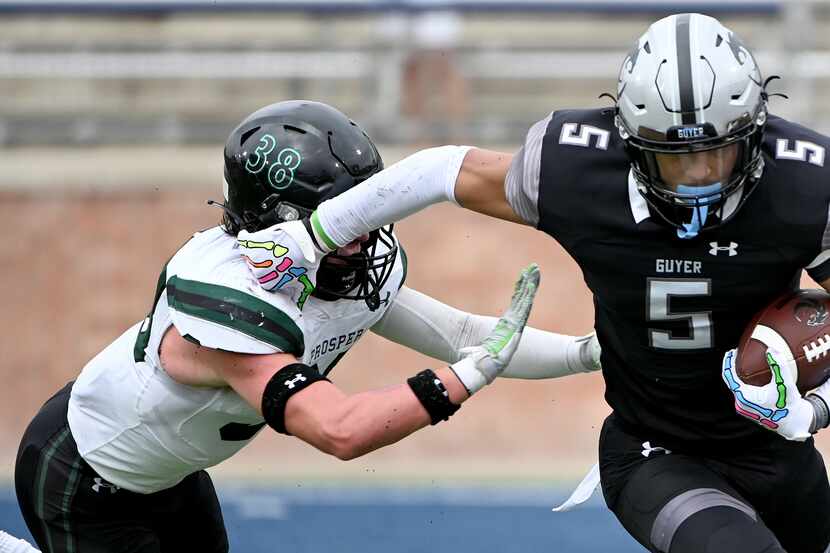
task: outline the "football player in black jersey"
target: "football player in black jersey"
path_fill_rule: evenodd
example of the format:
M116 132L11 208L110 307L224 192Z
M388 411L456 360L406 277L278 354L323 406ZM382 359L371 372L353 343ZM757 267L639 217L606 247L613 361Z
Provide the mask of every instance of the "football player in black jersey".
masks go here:
M596 329L601 345L606 400L613 409L600 436L600 471L605 501L631 535L651 551L665 553L822 553L830 541L830 490L824 464L809 435L827 424L826 389L803 398L795 389L788 390L792 402L772 420L765 396L728 377L732 393L720 378L734 373L730 353L753 314L783 292L796 288L803 269L825 288L830 288L830 189L825 159L830 140L821 134L768 113L769 92L753 56L736 35L713 18L697 14L677 14L653 23L621 64L615 106L604 109L557 110L533 126L516 155L450 145L418 152L318 208L305 225L321 253L334 249L369 229L388 224L438 201L450 201L483 214L536 227L556 239L578 263L594 298Z

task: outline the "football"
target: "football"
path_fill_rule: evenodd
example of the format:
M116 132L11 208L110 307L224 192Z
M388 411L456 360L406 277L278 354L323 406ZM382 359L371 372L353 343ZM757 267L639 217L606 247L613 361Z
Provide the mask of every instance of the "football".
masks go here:
M738 376L746 383L758 386L769 383L772 376L766 357L766 350L771 347L785 352L789 351L795 360L797 368L797 388L804 393L822 384L830 374L830 294L821 289L803 289L779 298L760 311L752 320L744 332L739 342L736 362Z

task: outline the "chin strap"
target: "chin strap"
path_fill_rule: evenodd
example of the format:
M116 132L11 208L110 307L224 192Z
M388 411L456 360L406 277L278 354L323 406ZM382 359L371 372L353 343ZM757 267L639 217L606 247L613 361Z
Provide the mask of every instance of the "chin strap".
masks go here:
M238 225L240 229L245 229L245 224L243 220L239 215L224 204L213 200L207 200L207 204L219 207Z
M706 221L708 214L709 205L691 206L692 216L690 223L682 223L684 228L677 228L677 236L682 239L691 239L696 237ZM713 195L719 191L723 186L718 182L710 185L699 187L690 186L681 184L677 186L677 192L681 194L693 194L699 196L708 196ZM720 199L719 193L714 200Z

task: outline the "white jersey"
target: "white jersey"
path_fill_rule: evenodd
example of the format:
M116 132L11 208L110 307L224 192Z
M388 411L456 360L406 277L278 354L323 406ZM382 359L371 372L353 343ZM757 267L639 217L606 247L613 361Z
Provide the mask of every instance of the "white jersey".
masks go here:
M293 353L304 363L315 367L325 376L358 339L383 316L399 291L406 274L406 259L401 248L390 276L381 292L381 308L371 312L363 300L324 301L312 296L305 302L302 313L289 295L262 290L239 253L236 239L217 227L194 235L170 260L161 275L152 316L130 328L86 365L72 388L68 413L69 425L81 455L106 481L138 493L151 493L174 486L187 475L225 460L246 445L265 424L263 418L231 388L212 388L183 385L169 377L159 361L159 346L167 328L174 325L181 335L204 346L236 352L262 354L281 352Z

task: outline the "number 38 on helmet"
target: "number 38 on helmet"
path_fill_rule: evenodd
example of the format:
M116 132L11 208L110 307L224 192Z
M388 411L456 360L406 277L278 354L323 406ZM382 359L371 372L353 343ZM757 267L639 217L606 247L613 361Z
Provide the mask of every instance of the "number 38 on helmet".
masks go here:
M349 189L383 169L383 162L375 146L363 129L338 110L323 103L307 101L285 101L263 107L245 118L230 134L224 149L224 205L223 228L233 236L243 229L253 232L281 222L307 217L323 202ZM377 309L381 302L379 293L389 276L398 252L391 225L374 231L361 246L360 252L353 255L328 254L320 263L314 295L325 300L347 299L364 300L371 309Z

